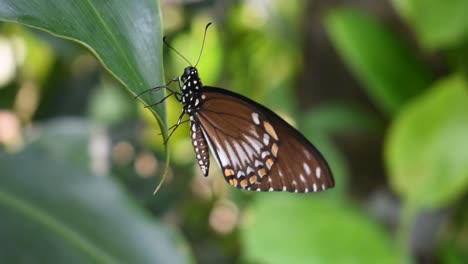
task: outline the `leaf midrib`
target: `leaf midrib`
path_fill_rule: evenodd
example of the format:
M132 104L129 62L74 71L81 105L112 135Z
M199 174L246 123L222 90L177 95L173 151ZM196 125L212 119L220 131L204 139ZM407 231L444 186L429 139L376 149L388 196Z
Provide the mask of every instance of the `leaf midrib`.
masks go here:
M103 27L104 31L109 37L112 41L115 48L116 47L119 52L124 60L127 67L136 78L138 82L138 85L142 86L143 84L143 80L141 77L132 66L132 64L130 60L124 51L123 47L121 46L108 26L105 22L101 15L95 7L90 0L85 1L89 6ZM128 87L129 84L125 82L122 79L122 81L129 90L134 91Z

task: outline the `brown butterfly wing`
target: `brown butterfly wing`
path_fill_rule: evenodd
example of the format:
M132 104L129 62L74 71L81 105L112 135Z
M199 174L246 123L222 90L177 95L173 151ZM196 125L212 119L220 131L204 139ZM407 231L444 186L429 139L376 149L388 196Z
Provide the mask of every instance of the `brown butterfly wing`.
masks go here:
M273 112L261 105L247 98L220 88L203 87L203 103L194 115L195 121L199 126L227 181L235 187L248 190L265 191L314 192L334 187L334 180L327 162L315 147L306 140L304 136Z

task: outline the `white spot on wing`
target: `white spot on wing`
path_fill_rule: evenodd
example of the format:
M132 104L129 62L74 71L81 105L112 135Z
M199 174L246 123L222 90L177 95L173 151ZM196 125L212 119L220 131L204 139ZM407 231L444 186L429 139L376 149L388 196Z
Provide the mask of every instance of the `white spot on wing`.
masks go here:
M307 175L310 175L311 171L310 168L307 163L304 162L303 165L305 171Z
M306 183L306 180L302 174L300 174L300 180L305 183Z
M282 190L284 191L288 191L287 190L286 186L283 186Z
M262 146L260 142L248 136L245 136L246 141L247 140L257 153L260 153L261 149Z
M258 113L253 112L252 114L252 118L255 124L258 125L260 124L259 117Z
M320 167L317 167L316 170L316 175L319 180L320 178L321 171Z
M314 182L313 184L313 191L316 192L317 192L317 186Z
M269 191L274 191L273 187L271 187L270 186Z
M237 155L239 159L243 166L245 166L250 162L249 158L246 154L242 148L237 142L233 142L234 147L237 153Z
M270 137L266 132L263 137L263 141L264 145L268 146L269 144Z
M226 151L225 155L230 157L232 164L234 167L239 168L241 165L239 160L235 154L234 151L229 143L230 142L225 141Z
M263 168L263 163L258 160L255 160L255 167L259 167L262 166Z
M242 146L247 153L248 156L250 160L253 160L255 156L255 153L253 149L246 142L243 141L241 142Z

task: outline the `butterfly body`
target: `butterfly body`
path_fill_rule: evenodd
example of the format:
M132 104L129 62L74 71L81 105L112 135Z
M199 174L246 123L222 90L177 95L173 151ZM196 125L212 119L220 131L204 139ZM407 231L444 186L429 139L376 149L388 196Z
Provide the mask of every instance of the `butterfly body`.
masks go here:
M189 115L192 141L199 166L203 174L207 177L209 170L209 158L208 149L210 149L227 182L233 186L244 190L267 191L313 192L325 190L334 186L334 181L328 165L325 160L315 147L307 141L304 136L273 112L267 108L243 96L220 88L216 88L203 85L194 66L186 67L183 74L178 80L181 91L181 96L180 100L183 105L183 113Z

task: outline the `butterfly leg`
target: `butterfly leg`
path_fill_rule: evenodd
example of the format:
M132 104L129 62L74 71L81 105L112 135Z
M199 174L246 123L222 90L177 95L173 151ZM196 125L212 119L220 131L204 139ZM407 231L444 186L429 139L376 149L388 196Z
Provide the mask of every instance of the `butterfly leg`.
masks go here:
M162 89L168 89L171 93L181 95L180 92L178 92L169 87L169 85L176 81L179 82L179 87L180 85L180 77L178 77L171 80L167 83L164 85L151 88L144 91L140 93L135 96L135 99L148 92L154 92L158 91Z
M164 142L164 144L166 144L177 128L183 123L187 122L189 120L185 121L182 121L182 118L185 114L185 112L182 112L178 119L177 123L170 128L168 129L171 130L167 138Z
M145 108L156 106L163 102L164 101L171 96L175 94L176 93L171 93L169 94L162 99L158 102L150 105L146 105Z

